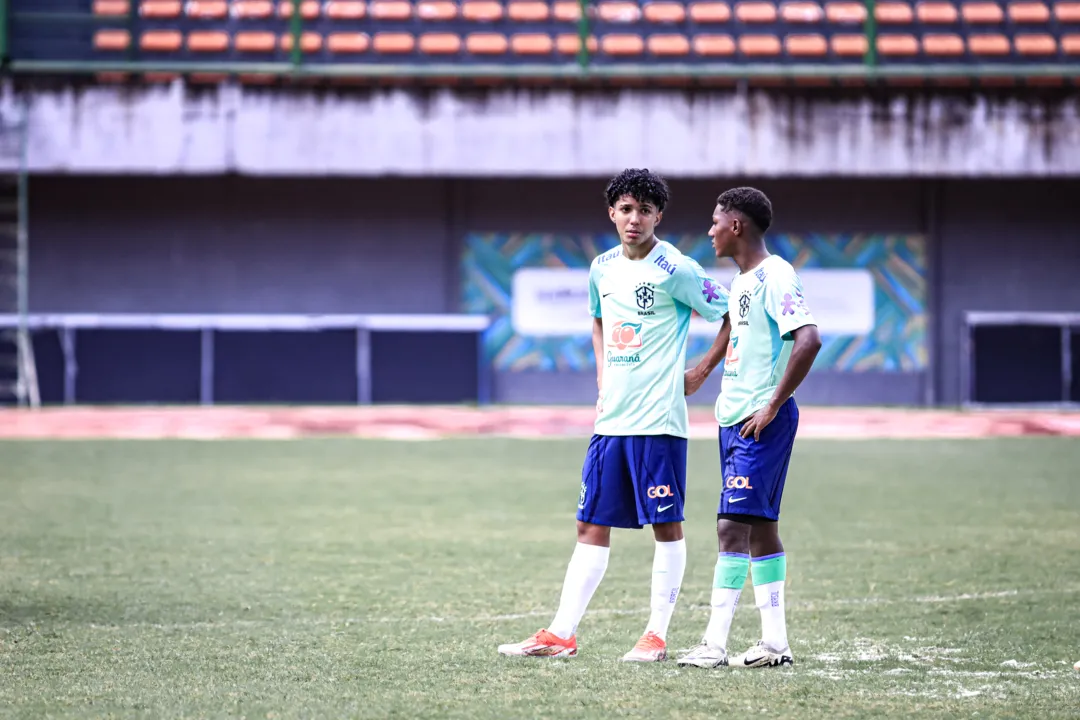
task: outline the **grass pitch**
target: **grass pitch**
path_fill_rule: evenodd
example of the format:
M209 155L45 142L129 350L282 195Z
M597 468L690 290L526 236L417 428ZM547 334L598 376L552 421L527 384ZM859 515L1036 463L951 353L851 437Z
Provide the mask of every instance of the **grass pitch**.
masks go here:
M608 572L579 630L579 658L560 661L500 658L495 645L521 639L551 620L574 541L573 521L585 442L476 439L417 443L346 440L211 442L0 442L0 717L151 717L714 718L726 713L772 717L1077 717L1080 711L1080 582L1080 442L1066 439L892 442L798 441L783 507L783 534L789 556L788 624L797 666L779 671L704 670L618 662L645 628L652 553L651 531L615 531ZM689 567L668 640L671 649L689 648L704 631L715 554L714 515L719 486L715 445L692 441L688 503ZM759 623L749 584L733 626L731 649L737 652L756 640Z

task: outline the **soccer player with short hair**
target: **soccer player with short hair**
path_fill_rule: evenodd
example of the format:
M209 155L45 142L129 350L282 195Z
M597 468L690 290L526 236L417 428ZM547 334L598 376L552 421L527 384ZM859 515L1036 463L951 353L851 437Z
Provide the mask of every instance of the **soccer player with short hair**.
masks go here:
M498 646L501 655L571 657L577 655L577 627L608 566L611 527L638 529L651 524L656 542L651 583L651 614L642 637L622 659L626 661L651 662L667 659L666 634L681 586L686 562L686 546L682 528L687 454L688 414L684 391L687 335L693 310L712 323L722 319L727 311L727 292L695 261L653 234L669 201L669 190L663 179L648 170L627 169L612 179L606 189L609 215L617 230L621 245L593 259L589 275L589 298L599 394L593 434L584 461L577 510L577 542L566 572L559 607L550 625L522 642Z
M729 665L740 667L774 667L794 664L787 637L784 600L786 556L778 531L780 505L799 418L794 393L808 373L822 344L817 325L806 303L800 278L788 262L768 252L763 236L772 223L772 206L765 194L754 188L740 187L723 192L717 200L709 233L718 257L732 257L741 272L730 282L730 329L720 394L716 402L723 481L717 523L719 549L711 601L711 617L701 643L678 660L678 664L712 668ZM726 648L732 617L748 574L752 576L756 604L761 613L762 633L759 643L729 661ZM687 390L692 393L721 359L720 337L696 368L688 371Z

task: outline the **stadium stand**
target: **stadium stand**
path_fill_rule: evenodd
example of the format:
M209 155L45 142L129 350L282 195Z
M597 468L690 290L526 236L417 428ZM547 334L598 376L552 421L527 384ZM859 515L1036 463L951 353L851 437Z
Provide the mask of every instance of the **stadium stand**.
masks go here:
M669 74L771 69L781 74L807 68L824 75L844 75L847 69L903 67L912 76L948 71L1010 75L1080 75L1080 2L897 1L722 0L601 0L597 2L526 0L325 0L11 0L7 54L16 70L40 71L63 67L118 71L154 68L162 71L279 73L297 69L318 74L395 74L405 68L456 67L466 74L482 67L487 74L549 74L553 70L575 71L584 66L647 72L661 66Z

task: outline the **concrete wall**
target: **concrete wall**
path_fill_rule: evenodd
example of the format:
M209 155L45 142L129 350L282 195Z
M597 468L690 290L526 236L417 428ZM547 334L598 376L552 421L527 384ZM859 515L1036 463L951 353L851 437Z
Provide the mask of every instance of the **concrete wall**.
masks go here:
M601 197L604 180L325 179L183 178L81 178L45 176L31 182L31 302L34 312L456 312L457 308L460 239L466 231L601 231L609 228ZM675 199L661 226L671 233L703 230L717 192L737 182L753 182L774 197L777 231L865 231L926 232L931 238L931 304L938 309L931 329L933 373L848 374L814 373L799 396L804 402L909 404L958 401L959 321L964 310L1080 310L1080 203L1080 181L746 180L675 180L671 180ZM588 402L594 390L594 377L524 373L496 377L497 398L508 401ZM716 390L708 385L693 401L709 403Z
M240 174L261 175L580 177L611 174L626 166L647 166L673 176L845 176L884 177L1070 176L1080 172L1080 99L1073 93L1048 90L1020 95L982 91L869 91L815 89L804 92L724 89L690 90L553 90L549 89L431 90L384 89L292 90L249 88L231 85L190 88L178 83L131 89L112 87L42 87L27 91L30 111L29 165L35 172L90 174ZM0 94L0 118L14 117L16 96L8 84ZM0 151L0 167L14 160Z

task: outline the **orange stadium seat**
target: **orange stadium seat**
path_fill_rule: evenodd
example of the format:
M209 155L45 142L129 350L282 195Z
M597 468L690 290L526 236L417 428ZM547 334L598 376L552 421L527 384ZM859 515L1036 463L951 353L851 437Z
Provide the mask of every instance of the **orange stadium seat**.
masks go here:
M421 53L431 55L439 55L456 54L460 52L462 45L461 39L457 34L442 32L423 33L419 38L418 48ZM379 35L376 35L376 49L385 52L392 52L386 49L380 50L379 43Z
M1053 35L1042 33L1025 33L1014 36L1014 46L1017 53L1026 56L1048 56L1057 54L1057 44Z
M512 53L520 55L548 55L552 53L554 49L554 42L550 35L539 33L522 33L513 35L510 40L510 46Z
M607 55L618 56L631 56L643 54L645 45L644 40L641 36L634 34L610 34L602 37L600 41L600 47L602 52Z
M831 37L830 44L833 53L840 57L847 57L864 56L870 47L866 36L861 34L838 34Z
M681 2L674 2L665 0L654 2L648 2L644 5L643 12L645 20L651 23L677 23L684 22L686 18L686 6Z
M270 0L233 0L230 6L230 13L232 17L239 19L265 19L269 18L273 15L274 5Z
M273 52L277 46L277 38L274 33L266 31L244 31L236 33L234 40L234 47L236 51L246 53L262 53Z
M919 22L926 24L952 24L958 22L959 18L959 12L957 7L954 3L948 2L928 1L930 2L919 2L916 6L916 16Z
M461 5L461 15L464 19L476 22L494 22L502 19L504 14L504 8L502 3L491 0L465 0Z
M912 56L918 54L919 50L919 44L918 40L915 36L907 34L884 34L877 37L876 45L878 53L884 56Z
M1000 5L994 2L967 2L962 5L961 12L961 16L966 23L973 24L1001 24L1004 20L1004 13Z
M596 7L596 18L602 21L613 23L634 23L640 20L642 16L642 12L640 4L636 2L606 1L599 3Z
M679 34L656 34L648 37L646 42L646 46L649 54L660 57L683 56L689 55L690 51L690 41L686 36Z
M416 48L416 40L410 33L400 32L377 32L374 37L372 42L372 46L375 51L382 54L403 54L413 52Z
M148 18L155 18L170 19L180 17L183 5L181 0L142 0L139 10L140 16Z
M131 41L131 36L129 31L116 29L101 29L94 34L93 45L96 50L107 51L121 51L126 50L130 47Z
M92 10L94 15L99 16L126 16L130 14L131 8L131 4L126 0L95 0Z
M417 18L426 21L448 21L456 19L458 15L458 5L450 0L423 0L417 4L415 10Z
M780 14L782 19L787 22L794 23L816 23L820 22L824 19L825 15L824 11L821 5L815 2L787 2L782 5L780 9Z
M315 19L320 16L321 6L318 0L302 0L300 8L300 14L303 19ZM293 13L294 3L290 0L281 0L278 5L278 16L282 18L291 18Z
M1041 2L1015 2L1008 5L1007 14L1009 18L1013 23L1024 24L1045 24L1049 22L1051 15L1050 8L1045 4Z
M358 32L338 32L328 34L326 41L326 46L329 52L336 54L356 54L368 52L372 42L366 33Z
M229 12L229 3L225 0L189 0L186 4L185 9L185 13L188 17L198 19L222 19L227 17Z
M782 49L782 44L778 36L768 34L745 34L738 38L738 49L744 55L750 57L767 57L779 55Z
M411 3L404 0L374 0L370 6L370 13L372 18L378 20L395 20L399 21L411 19L413 14ZM340 3L350 8L353 5L363 5L362 1L354 3Z
M828 51L828 42L824 36L816 34L792 34L785 37L784 42L784 51L791 57L821 57L826 55Z
M501 33L493 32L477 32L469 34L466 38L465 45L467 52L476 55L502 55L507 53L509 49L509 41L507 37Z
M160 52L176 52L180 50L182 46L183 40L182 34L176 30L150 30L141 34L139 48L145 51Z
M962 56L965 51L965 45L962 37L956 34L946 33L926 34L922 40L922 46L925 54L935 57L953 57Z
M189 33L186 40L187 49L192 52L200 52L219 53L227 51L230 45L230 37L228 33L223 31L207 31L202 30Z
M1012 51L1008 38L1003 35L997 34L985 34L981 33L968 36L968 48L971 53L975 55L986 56L998 56L1007 55Z
M692 46L695 53L702 56L709 57L729 56L734 55L736 48L735 43L731 36L720 34L704 34L696 35L692 40Z
M776 22L777 16L777 10L775 4L768 2L747 1L749 2L739 2L735 7L735 16L740 22L747 23L771 23Z
M323 46L323 39L322 35L316 32L306 31L301 33L300 40L300 46L301 52L308 53L312 53L319 52ZM282 51L287 52L291 52L293 48L294 40L292 33L285 33L280 36L279 44Z
M914 14L911 5L900 2L882 2L875 6L874 14L876 21L880 24L908 24L913 22L914 18Z
M1080 23L1080 2L1059 2L1054 4L1054 14L1056 21L1064 23Z
M578 54L581 48L581 41L579 35L571 33L562 33L556 39L556 50L559 54L568 55ZM586 48L591 53L595 53L598 48L598 42L595 36L588 36L586 40Z
M552 11L553 16L556 20L566 22L576 22L581 19L581 7L579 3L574 0L559 0L553 4Z
M1061 49L1064 54L1072 56L1073 55L1080 55L1080 33L1075 33L1062 36L1061 41Z
M729 5L724 2L703 1L690 3L689 12L692 22L703 24L710 23L727 23L731 18L731 11Z
M826 18L830 23L841 24L852 24L865 22L867 18L867 11L864 4L856 2L831 2L826 4L825 9Z
M551 14L551 10L548 3L537 0L512 0L507 6L507 15L510 20L517 22L538 22L548 20Z
M324 13L326 17L335 20L341 20L360 19L366 17L367 13L367 4L358 0L332 0L324 5Z

